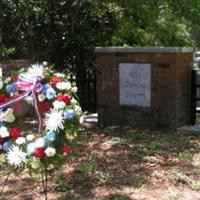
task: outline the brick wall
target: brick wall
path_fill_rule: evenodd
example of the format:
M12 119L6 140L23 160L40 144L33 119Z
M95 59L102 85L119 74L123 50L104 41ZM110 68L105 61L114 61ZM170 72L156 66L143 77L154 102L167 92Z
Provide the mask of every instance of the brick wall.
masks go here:
M17 73L19 69L26 67L28 67L30 63L30 60L6 60L8 61L4 61L0 62L0 68L2 68L2 74L4 78L12 75ZM15 104L11 107L15 110L15 115L18 116L27 116L28 110L30 109L26 102L22 101L20 102Z
M99 125L125 125L142 128L173 129L186 124L190 124L190 105L191 73L193 52L193 48L153 48L149 49L145 48L100 48L96 48L97 60L97 105L99 117ZM151 63L151 107L125 106L120 105L119 100L119 63Z
M30 61L28 60L6 60L8 61L4 61L0 62L0 67L2 68L3 76L7 76L6 77L10 75L11 75L11 73L15 72L16 70L16 72L20 69L26 67L28 67L30 63Z

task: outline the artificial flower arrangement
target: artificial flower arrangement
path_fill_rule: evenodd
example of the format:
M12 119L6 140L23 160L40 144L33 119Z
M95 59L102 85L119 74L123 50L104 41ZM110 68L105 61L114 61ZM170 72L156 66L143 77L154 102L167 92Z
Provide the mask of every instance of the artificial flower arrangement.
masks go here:
M76 86L72 86L67 76L62 73L55 73L51 68L47 67L47 63L41 64L32 64L29 68L21 70L17 76L7 79L1 83L0 102L0 143L1 161L17 170L27 168L31 170L38 170L39 168L58 167L61 162L71 153L72 147L70 143L72 138L71 134L75 133L79 127L79 118L81 114L81 109L78 103L76 95L77 90ZM37 120L37 130L33 130L29 131L23 130L23 124L18 125L18 118L15 114L15 104L23 101L25 101L34 112ZM26 120L25 117L22 122Z

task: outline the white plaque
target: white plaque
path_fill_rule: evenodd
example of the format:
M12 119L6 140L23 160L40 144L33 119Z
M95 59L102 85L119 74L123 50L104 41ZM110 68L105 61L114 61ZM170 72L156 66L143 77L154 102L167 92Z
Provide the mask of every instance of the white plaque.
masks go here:
M150 107L151 105L151 65L149 64L127 63L121 63L119 66L119 74L120 94L120 105L128 105L133 106Z

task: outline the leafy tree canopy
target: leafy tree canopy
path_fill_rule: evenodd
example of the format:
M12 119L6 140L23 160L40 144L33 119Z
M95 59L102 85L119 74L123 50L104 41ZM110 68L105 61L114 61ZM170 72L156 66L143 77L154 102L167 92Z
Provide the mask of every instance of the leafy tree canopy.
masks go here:
M6 57L5 49L8 48L9 52L13 52L10 48L16 48L15 56L20 57L24 56L31 57L36 59L41 58L49 58L56 57L60 60L63 60L63 56L66 52L75 48L80 52L79 47L89 49L97 45L124 45L124 44L136 46L187 46L197 44L200 20L200 1L198 0L112 0L59 0L55 1L49 0L1 0L0 5L0 43L1 53Z
M193 1L167 0L147 0L149 1L141 0L116 0L115 2L123 8L123 16L119 24L119 27L115 33L112 40L114 44L126 44L134 46L189 46L195 44L194 38L192 37L193 27L192 25L195 21L197 25L199 20L196 20L199 15L200 7L195 6L197 5L200 6L200 2L197 0Z
M61 70L68 70L74 73L77 79L77 83L80 99L83 102L91 103L88 99L88 93L95 93L95 63L94 46L120 45L139 46L197 46L200 44L199 40L200 34L200 0L55 0L0 0L0 59L13 58L28 58L34 60L46 60L56 65ZM91 101L95 101L95 97ZM91 78L93 83L91 85Z

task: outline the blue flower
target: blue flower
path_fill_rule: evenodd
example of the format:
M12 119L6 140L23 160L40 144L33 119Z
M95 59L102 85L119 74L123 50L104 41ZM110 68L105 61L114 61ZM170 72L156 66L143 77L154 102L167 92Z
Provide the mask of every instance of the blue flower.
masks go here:
M56 93L54 89L48 84L45 84L43 87L43 92L44 94L47 98L49 100L53 99L56 95Z
M47 133L45 137L46 140L51 142L55 141L56 136L55 132L51 131L47 132Z
M16 83L13 83L6 86L6 91L7 93L11 93L17 91L16 87Z
M75 111L72 109L68 109L64 111L64 119L66 120L70 120L74 119L75 115Z
M51 88L52 87L48 84L44 84L46 85L43 85L43 92L46 96L47 89Z
M27 153L30 155L34 152L35 148L35 144L33 143L31 143L27 145Z
M38 93L42 91L43 91L43 86L40 82L39 84L37 84L36 92L38 92Z
M3 150L6 152L10 151L9 150L9 146L10 148L11 142L10 141L6 141L3 145Z
M49 100L53 99L56 95L56 93L54 89L53 88L49 88L47 91L46 96L48 100Z

